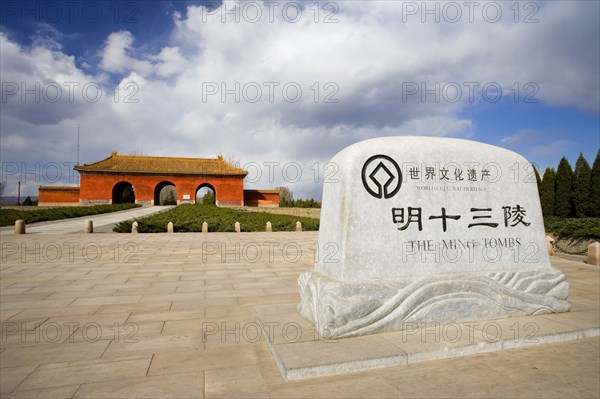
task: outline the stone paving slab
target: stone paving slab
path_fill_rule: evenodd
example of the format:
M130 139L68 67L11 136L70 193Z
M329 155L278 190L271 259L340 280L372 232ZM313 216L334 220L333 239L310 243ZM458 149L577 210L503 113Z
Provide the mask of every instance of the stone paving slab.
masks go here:
M598 278L583 276L570 278L571 290L582 295L574 298L575 303L572 312L483 321L443 324L437 323L433 324L417 323L401 332L387 333L337 340L325 339L317 334L313 325L298 315L297 304L256 306L257 317L282 376L288 381L363 371L388 367L503 350L600 336L600 316L598 295L600 288ZM381 353L377 350L383 339L395 345ZM555 267L568 264L567 260L554 258Z
M319 337L311 323L300 317L296 317L297 311L291 308L288 314L271 314L278 305L256 307L257 317L281 373L287 381L342 374L435 360L472 355L483 353L600 336L600 324L597 311L554 315L519 317L482 321L444 324L415 324L400 332L376 334L359 337L330 340Z
M285 334L276 335L273 342L284 345L296 340L305 348L316 347L314 331L294 310L300 298L297 289L297 275L314 266L316 232L288 233L128 234L56 234L2 235L0 250L0 397L10 398L174 397L178 398L249 397L277 398L296 397L334 398L375 397L586 397L600 397L600 337L570 340L437 360L414 362L416 356L446 349L445 342L421 341L420 335L380 334L371 351L381 357L388 350L394 357L407 359L405 364L372 370L292 381L284 380L257 317L289 324ZM572 287L572 313L537 317L538 331L519 322L519 330L510 329L514 320L495 321L507 335L518 331L520 340L531 334L580 331L585 325L597 323L600 313L600 268L556 257L553 262L566 273ZM495 336L495 329L481 325L472 329L477 340ZM363 359L369 359L370 351L344 344L346 357L354 351ZM302 368L319 354L307 352L293 361ZM470 343L465 335L455 343L455 349ZM455 339L450 328L446 328L446 338ZM330 342L327 348L335 348L340 343Z

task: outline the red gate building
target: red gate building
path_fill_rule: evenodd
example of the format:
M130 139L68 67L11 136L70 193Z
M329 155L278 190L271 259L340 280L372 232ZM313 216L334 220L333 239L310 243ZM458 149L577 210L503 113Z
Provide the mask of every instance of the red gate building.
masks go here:
M278 206L279 194L277 190L244 190L244 181L247 171L235 167L224 161L222 157L214 158L186 158L120 155L114 152L108 158L91 164L79 165L73 168L80 173L80 185L77 199L76 193L77 187L63 187L39 186L39 205L64 205L68 203L75 205L111 204L123 202L126 195L133 195L135 203L145 205L160 205L160 191L167 186L175 186L177 204L186 203L196 203L196 193L205 186L214 192L217 206L244 206L246 197L247 206Z

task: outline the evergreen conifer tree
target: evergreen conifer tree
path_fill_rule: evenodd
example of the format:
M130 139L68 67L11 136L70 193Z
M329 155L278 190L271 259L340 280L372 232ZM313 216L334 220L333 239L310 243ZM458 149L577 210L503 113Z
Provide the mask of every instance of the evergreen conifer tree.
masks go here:
M540 195L540 200L541 198L541 188L542 180L538 171L534 164L532 166L534 170L537 186L538 191L538 195Z
M575 214L575 216L581 218L589 215L590 203L591 173L591 169L587 161L581 152L580 155L576 163L573 196L573 203Z
M573 207L573 192L574 174L571 166L567 159L563 157L560 162L556 173L555 188L555 215L563 218L574 216Z
M590 182L591 180L590 191L589 215L595 217L600 217L600 149L597 154L591 170L591 175Z
M555 198L555 181L556 175L554 169L550 168L546 168L545 173L544 171L541 187L540 194L540 198L542 210L544 216L554 216Z

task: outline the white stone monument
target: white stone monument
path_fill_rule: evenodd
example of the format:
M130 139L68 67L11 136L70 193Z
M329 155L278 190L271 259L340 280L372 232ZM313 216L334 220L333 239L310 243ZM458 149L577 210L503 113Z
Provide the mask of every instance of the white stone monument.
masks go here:
M415 137L386 137L359 142L338 153L331 161L339 167L339 172L325 183L315 268L298 277L301 295L300 313L312 322L321 335L328 338L340 338L401 329L409 323L443 323L569 311L569 286L563 273L550 265L535 176L531 164L518 154L498 147L460 139Z

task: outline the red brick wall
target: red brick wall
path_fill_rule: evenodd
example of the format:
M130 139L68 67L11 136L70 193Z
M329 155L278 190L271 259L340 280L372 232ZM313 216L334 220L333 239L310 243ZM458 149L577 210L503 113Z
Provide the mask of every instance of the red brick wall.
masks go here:
M279 192L275 192L274 190L244 190L244 202L246 206L264 206L279 207Z
M168 181L176 185L178 203L182 202L184 194L190 195L190 202L195 202L196 189L203 184L209 184L216 190L216 201L218 206L243 206L244 194L242 177L208 177L204 178L189 176L134 175L118 174L120 175L84 173L80 178L80 198L82 203L112 203L112 189L119 182L126 181L132 184L134 188L136 202L149 205L154 203L154 191L156 186L163 181Z
M79 205L79 190L67 189L62 190L53 188L49 189L40 186L38 196L38 206L75 206Z

